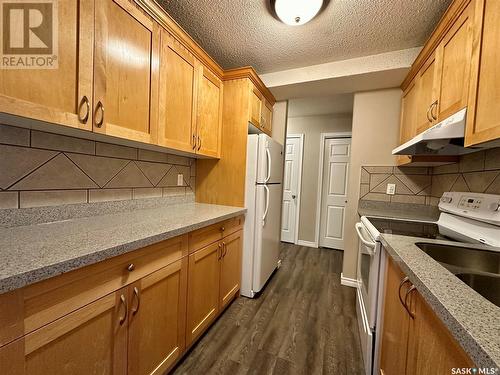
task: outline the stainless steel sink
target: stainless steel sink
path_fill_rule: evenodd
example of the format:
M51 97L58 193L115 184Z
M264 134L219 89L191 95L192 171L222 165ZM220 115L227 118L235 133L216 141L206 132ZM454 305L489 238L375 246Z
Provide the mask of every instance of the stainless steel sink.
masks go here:
M470 273L464 273L460 274L456 274L457 277L474 290L494 304L500 308L500 277L491 276L487 275L482 275Z
M435 260L445 265L452 265L450 271L457 274L456 269L460 268L464 273L469 271L482 273L481 272L500 275L500 252L481 250L459 246L441 244L423 243L415 243L418 247Z

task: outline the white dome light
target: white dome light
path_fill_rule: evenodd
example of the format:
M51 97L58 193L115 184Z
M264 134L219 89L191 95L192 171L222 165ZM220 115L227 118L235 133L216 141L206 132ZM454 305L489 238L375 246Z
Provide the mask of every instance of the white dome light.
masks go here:
M323 0L276 0L274 5L277 16L286 24L294 26L305 24L314 18L322 7Z

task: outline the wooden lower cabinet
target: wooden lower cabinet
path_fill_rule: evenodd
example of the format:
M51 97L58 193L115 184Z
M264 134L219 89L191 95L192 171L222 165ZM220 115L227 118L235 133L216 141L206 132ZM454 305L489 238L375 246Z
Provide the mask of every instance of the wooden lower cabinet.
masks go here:
M127 289L123 288L98 300L41 328L5 346L0 349L0 373L4 375L91 374L125 374L127 363L127 316L128 312L126 299Z
M229 304L240 289L241 275L241 258L242 240L243 240L241 231L240 231L226 237L222 242L222 254L220 262L220 282L219 305L222 309Z
M188 255L188 235L180 236L113 259L20 289L19 293L0 295L0 375L88 374L111 375L123 374L138 375L154 375L167 373L185 352L187 347L206 330L218 315L239 292L241 272L242 229L238 230ZM57 310L51 310L53 319L49 321L47 314L37 315L38 327L24 333L18 326L34 326L32 301L29 296L36 297L36 307L42 312L56 304L61 307ZM243 216L218 223L231 229L239 227L235 223L242 224ZM123 284L115 284L117 274L113 273L116 267L125 271L121 277ZM84 273L87 284L85 290L80 282ZM77 309L74 300L84 300ZM39 289L45 289L42 295Z
M189 345L199 337L217 316L237 294L240 288L241 270L242 232L241 230L223 238L223 239L195 252L189 256L189 271L187 317L186 345Z
M451 368L461 368L474 367L473 363L441 321L427 304L424 299L392 260L389 257L387 268L384 305L380 365L380 374L387 375L419 375L424 374L447 375L451 374ZM406 300L407 310L404 305Z
M382 339L382 349L380 363L381 373L388 375L400 375L405 374L409 328L409 315L401 303L399 297L400 289L400 285L403 281L404 275L390 258L388 262L386 277ZM407 286L403 284L402 288Z
M185 346L185 325L187 278L187 258L182 259L159 270L131 285L128 290L130 305L128 342L128 375L163 374L181 355Z
M412 309L414 312L414 319L411 319L411 323L412 338L409 342L408 353L407 374L415 375L422 374L452 374L452 368L465 368L474 367L474 364L440 320L434 313L419 293L415 291L412 296Z
M188 306L187 311L187 322L186 341L188 345L192 342L207 328L217 315L218 311L220 263L221 246L220 242L216 242L194 253L189 256Z

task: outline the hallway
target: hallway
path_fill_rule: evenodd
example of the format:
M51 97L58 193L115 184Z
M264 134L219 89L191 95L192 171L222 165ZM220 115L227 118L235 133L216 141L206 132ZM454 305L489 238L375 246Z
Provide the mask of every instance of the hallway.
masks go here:
M342 266L342 251L309 248L288 244L282 244L281 253L282 265L270 281L260 297L254 300L241 297L233 302L226 312L204 336L172 373L177 375L182 374L196 375L215 374L363 374L363 367L356 318L354 289L340 285L340 274Z

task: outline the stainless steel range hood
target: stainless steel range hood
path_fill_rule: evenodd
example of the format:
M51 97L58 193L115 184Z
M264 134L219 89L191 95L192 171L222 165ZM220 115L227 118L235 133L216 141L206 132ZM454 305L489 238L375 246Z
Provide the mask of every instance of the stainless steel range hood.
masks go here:
M402 145L396 148L392 152L393 155L462 155L478 151L478 148L465 148L464 143L466 116L466 107L458 112L432 127L421 133Z

